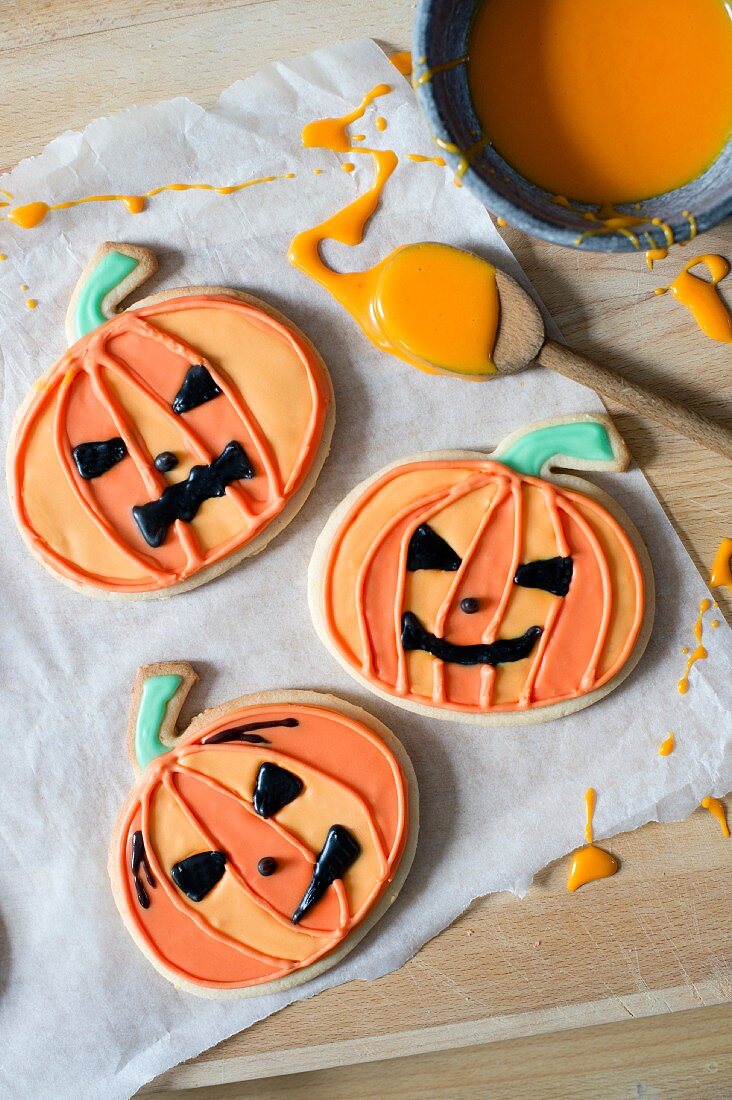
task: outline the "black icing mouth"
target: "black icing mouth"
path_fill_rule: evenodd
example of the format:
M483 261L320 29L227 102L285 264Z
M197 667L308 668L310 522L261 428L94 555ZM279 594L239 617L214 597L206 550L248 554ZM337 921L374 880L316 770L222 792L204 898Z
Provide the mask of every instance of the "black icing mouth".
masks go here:
M466 666L485 664L493 666L518 661L529 656L543 631L540 626L532 626L521 636L508 639L503 639L487 644L473 644L459 645L438 637L424 628L414 613L410 611L402 614L402 629L401 642L405 651L423 650L441 661Z
M228 485L236 480L254 478L254 470L241 444L233 439L210 465L194 465L185 480L168 486L157 500L133 507L132 514L142 536L150 547L157 548L162 545L172 524L177 520L189 522L194 518L202 504L210 498L223 496Z

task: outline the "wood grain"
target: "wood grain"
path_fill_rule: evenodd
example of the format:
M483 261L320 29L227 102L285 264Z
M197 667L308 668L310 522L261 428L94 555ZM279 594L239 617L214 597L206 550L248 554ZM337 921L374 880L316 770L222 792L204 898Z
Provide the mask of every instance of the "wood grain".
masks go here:
M483 899L399 971L373 983L352 983L293 1006L166 1075L147 1093L360 1062L338 1080L323 1072L299 1085L293 1096L486 1096L488 1079L499 1096L527 1097L732 1096L728 1009L703 1008L732 1000L729 847L708 814L700 812L679 826L645 827L610 844L624 864L620 875L569 897L562 862L544 871L524 901L501 895ZM209 105L228 84L278 57L299 54L330 41L369 35L401 47L409 44L414 5L406 0L319 0L180 0L175 5L159 0L12 1L0 7L0 136L6 165L38 152L55 134L130 105L182 94ZM507 228L502 232L573 348L726 425L732 424L731 348L705 339L671 296L654 297L653 288L667 284L688 256L709 250L732 255L730 222L648 271L641 255L607 256L559 249ZM721 536L730 534L730 463L648 420L611 404L609 408L699 569L706 575ZM210 1097L282 1095L277 1081L210 1092ZM369 1062L423 1052L422 1070L411 1060L372 1067ZM482 1043L468 1054L428 1054ZM716 593L725 613L732 612L731 593ZM526 385L540 383L540 376L526 375Z

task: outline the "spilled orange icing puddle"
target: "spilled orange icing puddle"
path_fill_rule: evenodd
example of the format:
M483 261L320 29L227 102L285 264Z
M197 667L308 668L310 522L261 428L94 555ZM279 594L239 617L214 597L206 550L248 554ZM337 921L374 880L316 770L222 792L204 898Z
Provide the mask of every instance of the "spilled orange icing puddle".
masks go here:
M722 539L717 550L710 573L709 583L711 587L726 587L732 591L732 538L727 537Z
M403 75L407 77L411 76L413 68L412 61L412 56L410 50L402 50L392 55L390 59L391 64Z
M391 92L389 86L381 83L365 95L359 105L342 117L317 120L303 127L303 146L371 156L376 171L372 187L321 224L297 234L290 244L289 257L292 264L326 289L346 309L376 346L427 372L443 371L477 379L495 373L491 357L499 320L499 300L494 267L478 257L449 246L427 242L396 248L376 266L364 271L345 273L334 270L320 255L320 245L329 238L352 247L361 243L367 224L398 161L395 151L354 145L347 132L348 125L362 118L373 101ZM435 159L409 155L415 161Z
M596 801L596 793L594 788L588 788L585 794L586 818L585 837L588 842L586 846L575 851L572 856L567 881L567 892L574 892L587 883L614 875L619 870L619 861L609 853L593 844L593 830L592 823Z
M659 288L654 292L658 295L668 292L690 311L702 331L711 339L722 342L732 342L732 315L717 290L717 285L729 273L730 264L724 257L714 254L708 254L690 260L669 287ZM699 265L705 265L711 277L711 282L692 274L691 270Z
M697 661L706 659L708 655L706 648L702 645L703 623L703 614L712 607L712 602L709 598L705 598L700 601L698 617L694 626L694 634L697 644L693 651L689 654L684 672L677 685L679 693L683 695L688 692L689 685L688 681L690 672Z
M701 806L709 811L715 817L719 824L723 835L728 838L730 837L730 831L727 822L724 804L718 799L712 796L707 796L701 801Z

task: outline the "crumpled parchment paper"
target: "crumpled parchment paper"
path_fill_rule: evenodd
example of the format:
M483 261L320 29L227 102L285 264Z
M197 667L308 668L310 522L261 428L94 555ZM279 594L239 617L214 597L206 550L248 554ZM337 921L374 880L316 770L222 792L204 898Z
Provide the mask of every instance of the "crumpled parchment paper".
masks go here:
M542 727L485 731L413 716L361 691L317 642L306 607L306 568L315 539L334 505L356 482L403 454L430 448L488 448L522 424L557 413L599 408L593 393L548 372L531 372L478 385L423 374L371 347L353 322L318 286L290 267L285 256L292 234L343 205L372 182L371 158L356 156L352 175L339 170L344 156L300 148L300 127L315 117L345 113L378 81L394 88L359 125L371 143L428 155L434 153L410 89L374 43L358 41L278 64L228 89L209 112L182 98L95 121L82 133L66 133L0 181L20 203L40 198L50 203L99 191L133 193L175 180L228 184L251 177L293 172L296 178L253 187L229 198L201 192L160 195L136 218L115 202L55 213L33 232L0 223L0 289L3 443L19 399L64 350L64 312L78 273L101 240L129 240L156 248L161 270L146 290L201 282L242 288L268 299L309 333L330 366L336 391L337 421L331 455L303 512L263 554L196 591L162 602L107 604L69 591L38 566L21 543L4 496L0 508L3 612L0 702L4 732L0 822L0 1093L17 1098L126 1097L156 1074L291 1002L351 978L373 978L399 966L479 895L504 889L523 894L536 871L582 842L584 789L597 788L596 836L689 815L703 796L732 788L729 629L706 630L709 659L696 667L685 699L675 691L703 584L640 471L596 478L627 509L646 541L654 564L658 597L654 635L638 668L620 689L590 709ZM422 830L414 868L394 909L341 966L293 992L232 1003L207 1002L177 991L151 968L128 937L113 905L105 866L110 829L132 778L123 747L129 692L138 663L188 658L203 676L187 714L254 689L301 687L340 691L394 728L412 755L421 788ZM432 238L471 249L517 270L481 205L444 170L402 158L361 248L328 250L342 268L365 268L398 244ZM659 758L656 745L673 729L679 746L668 759ZM383 135L373 129L376 110L389 120ZM23 303L28 295L40 303L32 314ZM515 806L525 806L518 828Z

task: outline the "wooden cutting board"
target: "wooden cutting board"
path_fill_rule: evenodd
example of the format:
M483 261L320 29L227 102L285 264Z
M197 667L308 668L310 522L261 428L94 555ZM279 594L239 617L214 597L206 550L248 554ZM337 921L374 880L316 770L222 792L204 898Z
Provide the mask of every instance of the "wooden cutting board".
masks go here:
M523 902L505 894L483 899L398 972L372 983L352 983L297 1004L158 1079L147 1093L272 1075L531 1036L732 1001L730 875L731 847L709 815L701 812L677 826L648 826L609 845L623 862L620 875L570 896L565 891L566 862L544 870ZM373 0L360 6L348 0L179 0L174 6L165 0L59 0L54 4L21 0L0 8L0 78L7 93L0 105L0 147L7 165L38 152L55 134L126 106L182 94L209 105L226 85L278 57L303 53L333 39L371 36L401 47L409 43L413 5L405 0ZM714 250L732 257L732 230L729 223L649 272L641 255L608 256L567 252L504 229L505 237L569 341L577 348L718 419L732 418L732 355L729 347L706 340L672 298L652 296L689 255ZM732 533L729 463L638 417L610 409L699 569L706 575L720 537ZM730 593L717 593L723 614L732 613ZM690 629L696 609L688 606Z

